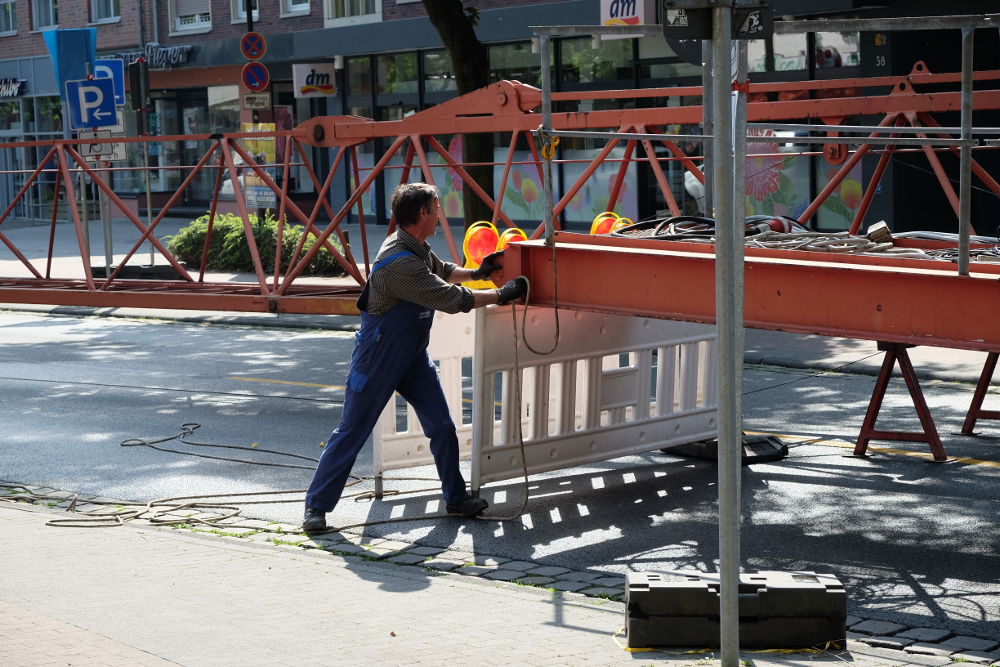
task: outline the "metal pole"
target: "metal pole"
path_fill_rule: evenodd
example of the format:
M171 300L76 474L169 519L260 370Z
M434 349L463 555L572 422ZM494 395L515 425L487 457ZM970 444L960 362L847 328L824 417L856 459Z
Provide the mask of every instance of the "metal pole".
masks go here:
M549 143L552 138L548 134L552 129L551 79L550 64L550 39L548 35L543 34L538 36L541 67L542 101L542 129L543 155L545 162L545 179L543 184L545 239L547 245L552 245L554 239L552 169L552 160L545 155L552 155L553 147Z
M112 272L113 254L113 248L111 218L111 213L107 195L102 188L98 193L99 209L103 231L104 241L106 277L110 278Z
M734 239L737 222L734 218L733 119L731 100L731 8L715 6L712 11L712 61L714 133L713 150L713 197L716 225L716 315L719 356L718 374L719 410L718 456L720 576L720 642L722 667L739 667L739 484L742 431L738 412L742 355L737 357L738 338L737 330L742 324L742 312L737 309L736 253Z
M145 187L146 211L146 217L147 229L151 226L152 222L151 205L151 192L149 163L148 142L143 141L142 145ZM149 247L150 259L149 266L151 267L155 264L154 247L151 241L149 241ZM146 113L148 118L148 111L143 111L140 113Z
M961 112L960 123L962 144L960 148L959 219L959 243L958 274L965 276L969 275L969 261L971 218L971 167L972 161L970 140L972 135L973 50L974 28L962 28L962 45Z
M90 242L89 219L89 202L87 190L86 173L82 168L77 166L80 197L82 225L84 232L86 250L89 258L91 251ZM90 271L90 266L85 269Z
M703 157L702 170L705 178L704 183L704 198L701 209L706 216L711 217L713 208L713 188L714 180L713 176L712 159L713 143L711 139L704 139L703 144ZM713 135L713 77L703 77L703 135ZM703 72L713 72L713 63L712 44L703 40L702 45Z

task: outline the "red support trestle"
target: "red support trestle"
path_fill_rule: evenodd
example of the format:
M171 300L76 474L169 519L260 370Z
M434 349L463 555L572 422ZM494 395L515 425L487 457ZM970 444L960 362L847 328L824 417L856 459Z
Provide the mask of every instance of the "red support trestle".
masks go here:
M995 420L1000 419L1000 411L992 410L983 410L982 405L995 370L1000 353L994 352L989 352L963 425L961 432L966 435L973 435L975 426L978 419L990 419Z
M855 456L866 456L869 441L873 439L927 443L932 451L934 461L941 462L948 460L932 417L922 393L919 382L906 350L912 345L878 342L878 349L885 352L883 363L864 419L854 451ZM890 378L897 360L904 378L923 430L922 432L885 431L877 429L875 426Z

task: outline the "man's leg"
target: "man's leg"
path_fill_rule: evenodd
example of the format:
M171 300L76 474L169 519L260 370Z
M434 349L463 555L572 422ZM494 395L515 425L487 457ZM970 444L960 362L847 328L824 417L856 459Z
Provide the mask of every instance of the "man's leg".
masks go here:
M464 480L459 467L459 451L455 425L449 413L447 404L435 366L427 354L417 358L404 375L397 388L400 395L412 405L419 419L425 435L430 439L430 447L442 486L442 490L449 512L465 514L471 516L482 512L489 505L483 500L469 498Z
M326 513L332 510L339 500L356 459L377 421L379 416L395 389L403 365L394 346L385 346L375 349L372 339L378 335L376 330L369 338L359 342L354 351L345 390L344 407L340 423L329 439L321 454L315 474L306 496L306 508Z
M306 507L326 513L332 511L339 500L360 450L362 449L391 393L374 392L371 381L362 393L345 390L344 412L340 423L327 442L321 454L315 474L306 495Z

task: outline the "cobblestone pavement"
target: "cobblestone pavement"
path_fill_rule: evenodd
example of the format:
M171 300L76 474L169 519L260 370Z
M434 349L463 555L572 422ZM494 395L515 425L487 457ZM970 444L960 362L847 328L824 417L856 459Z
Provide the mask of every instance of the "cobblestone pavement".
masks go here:
M384 540L361 544L357 535L334 533L309 539L294 526L240 518L198 524L196 516L159 517L163 521L184 521L179 526L157 526L144 519L125 520L120 527L47 526L50 521L115 511L127 519L134 506L45 488L0 483L0 523L4 545L0 561L0 665L103 665L408 664L544 665L623 664L707 664L717 662L717 653L670 651L627 652L622 646L624 578ZM967 662L1000 667L1000 647L996 641L953 635L947 631L848 617L848 650L835 653L767 653L746 651L742 658L756 665L850 661L862 665L938 665Z

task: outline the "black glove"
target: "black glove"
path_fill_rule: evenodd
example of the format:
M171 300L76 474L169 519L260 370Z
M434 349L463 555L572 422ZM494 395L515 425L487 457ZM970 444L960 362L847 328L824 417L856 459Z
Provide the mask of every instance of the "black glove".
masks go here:
M503 257L504 250L498 250L486 256L479 267L472 272L472 278L476 280L481 280L488 279L492 273L502 268L502 264L496 262Z
M528 290L528 283L525 277L518 277L511 280L498 289L498 305L505 305L513 301L520 299L526 295Z

